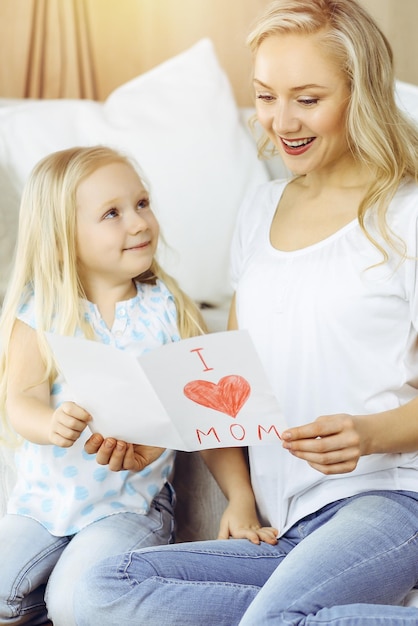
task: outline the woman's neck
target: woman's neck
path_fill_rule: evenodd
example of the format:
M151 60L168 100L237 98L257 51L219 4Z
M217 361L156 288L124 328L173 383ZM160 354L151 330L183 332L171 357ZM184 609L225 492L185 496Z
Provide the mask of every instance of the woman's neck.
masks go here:
M345 160L343 164L341 162L334 168L330 167L325 170L314 171L300 177L299 182L306 190L310 189L313 196L317 196L325 194L329 191L333 193L336 191L361 190L365 191L370 184L373 175L371 171L362 164L350 157Z

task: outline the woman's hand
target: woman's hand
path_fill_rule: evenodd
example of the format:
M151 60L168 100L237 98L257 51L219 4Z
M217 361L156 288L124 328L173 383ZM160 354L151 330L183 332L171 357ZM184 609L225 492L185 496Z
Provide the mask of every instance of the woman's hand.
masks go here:
M253 507L247 507L245 503L236 503L229 503L224 512L221 519L218 539L227 539L231 538L242 539L247 539L255 544L260 544L261 541L274 545L277 543L278 530L271 527L262 527L260 523Z
M283 447L288 450L295 456L308 462L311 467L327 475L351 472L355 469L360 458L365 453L364 440L361 427L361 419L345 414L336 415L322 416L313 422L305 425L288 429L282 433Z
M164 452L165 448L162 448L137 444L131 444L112 438L108 438L104 439L100 434L94 433L87 441L84 446L85 450L88 454L96 454L96 460L99 465L109 465L109 469L113 471L128 470L136 472L140 471L154 461Z

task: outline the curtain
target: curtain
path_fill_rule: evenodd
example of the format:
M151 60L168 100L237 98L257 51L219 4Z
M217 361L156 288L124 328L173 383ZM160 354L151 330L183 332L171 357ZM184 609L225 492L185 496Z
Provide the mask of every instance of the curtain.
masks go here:
M31 0L31 12L30 35L26 68L24 97L31 98L82 98L97 99L97 89L93 59L89 12L85 0Z

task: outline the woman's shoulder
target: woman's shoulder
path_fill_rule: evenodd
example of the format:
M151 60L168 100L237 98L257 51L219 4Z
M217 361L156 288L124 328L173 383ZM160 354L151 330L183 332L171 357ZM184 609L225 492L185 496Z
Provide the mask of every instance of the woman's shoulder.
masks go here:
M253 198L263 200L267 202L271 201L275 201L279 199L283 192L286 186L291 182L291 178L279 178L261 184L256 187L253 192Z
M412 179L402 181L389 203L385 218L389 233L389 235L396 247L396 241L410 255L415 257L418 246L418 184ZM380 233L375 214L373 214L373 228Z
M388 217L390 222L394 224L409 224L418 218L418 183L410 179L402 182L399 186L390 203L388 210Z
M395 195L395 199L397 198L401 201L413 201L417 199L418 195L418 182L410 178L409 178L402 181L399 186L397 190Z
M261 184L253 189L251 193L246 196L238 213L238 222L252 223L262 221L266 215L270 216L272 212L276 210L277 205L289 181L288 179L276 179Z

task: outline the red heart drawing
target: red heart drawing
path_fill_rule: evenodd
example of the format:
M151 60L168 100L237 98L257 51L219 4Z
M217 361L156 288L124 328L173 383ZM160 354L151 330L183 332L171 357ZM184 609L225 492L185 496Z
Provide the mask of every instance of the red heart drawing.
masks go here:
M217 384L212 382L201 380L192 381L186 384L183 391L185 396L196 403L209 408L217 410L235 418L240 410L247 400L251 392L251 387L247 380L240 376L236 375L229 375L220 379Z

